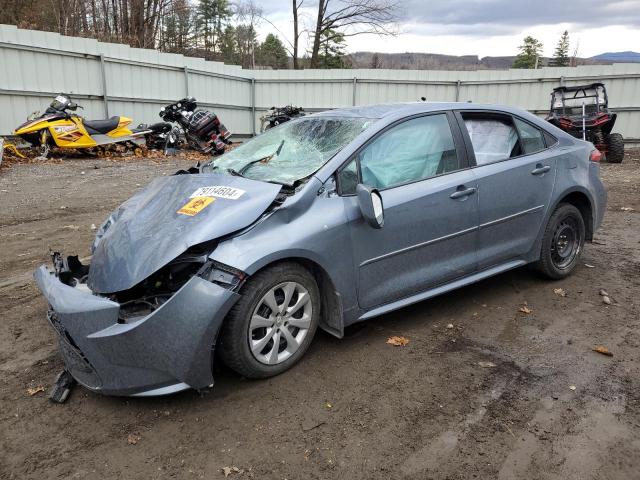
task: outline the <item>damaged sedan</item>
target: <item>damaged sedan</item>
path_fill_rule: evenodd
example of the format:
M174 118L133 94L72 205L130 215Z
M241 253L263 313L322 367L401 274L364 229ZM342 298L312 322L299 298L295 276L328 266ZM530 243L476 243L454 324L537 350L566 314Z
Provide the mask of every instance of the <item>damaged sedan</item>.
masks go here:
M103 394L138 396L164 395L187 389L203 390L213 385L214 362L221 361L246 378L266 378L285 371L301 359L319 328L341 338L345 327L532 262L550 279L564 278L576 268L584 245L602 222L607 196L599 177L599 153L590 143L574 138L523 110L486 105L423 102L335 110L299 118L270 130L209 163L154 180L118 208L99 229L93 245L90 265L83 265L76 256L53 255L53 269L41 266L34 276L49 305L48 319L57 333L68 378Z

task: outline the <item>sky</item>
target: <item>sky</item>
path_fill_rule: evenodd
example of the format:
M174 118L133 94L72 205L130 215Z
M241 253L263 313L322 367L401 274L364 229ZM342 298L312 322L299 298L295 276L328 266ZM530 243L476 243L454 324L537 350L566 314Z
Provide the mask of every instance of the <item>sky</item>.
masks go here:
M544 43L544 56L551 56L564 29L570 31L571 53L578 46L578 56L588 57L607 52L632 50L640 52L640 0L420 0L399 0L397 37L364 35L347 38L348 52L373 51L393 53L420 52L456 55L501 56L516 55L524 37L530 35ZM270 32L277 33L285 42L291 40L292 32L291 0L257 0L265 15L276 27L263 21L258 30L263 36ZM315 0L304 0L304 22L311 29L315 19ZM339 5L342 0L330 0L331 4ZM306 38L302 38L301 47L306 49Z

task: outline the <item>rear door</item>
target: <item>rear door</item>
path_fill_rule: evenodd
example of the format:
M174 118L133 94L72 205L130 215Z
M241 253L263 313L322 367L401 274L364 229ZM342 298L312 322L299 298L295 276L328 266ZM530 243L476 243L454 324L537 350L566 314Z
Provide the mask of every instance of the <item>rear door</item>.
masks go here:
M534 125L504 112L457 112L457 117L466 138L472 148L470 155L475 163L473 169L478 185L479 215L478 248L478 266L480 270L526 255L533 246L550 203L556 175L556 158L552 150L547 149L543 131Z
M358 284L359 307L367 309L388 303L474 272L476 268L477 203L476 184L467 163L465 148L455 119L451 113L435 113L405 120L379 135L361 150L337 175L349 220ZM377 188L383 199L385 224L381 229L374 229L363 220L354 192L357 182Z

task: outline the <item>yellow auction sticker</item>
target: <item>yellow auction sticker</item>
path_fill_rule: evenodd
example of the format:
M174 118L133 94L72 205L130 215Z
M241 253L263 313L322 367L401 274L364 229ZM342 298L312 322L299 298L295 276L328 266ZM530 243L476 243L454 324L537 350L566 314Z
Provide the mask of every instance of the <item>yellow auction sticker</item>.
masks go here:
M177 211L177 213L192 216L196 215L205 208L211 203L215 201L215 198L209 197L200 196L198 197L193 197L190 201Z

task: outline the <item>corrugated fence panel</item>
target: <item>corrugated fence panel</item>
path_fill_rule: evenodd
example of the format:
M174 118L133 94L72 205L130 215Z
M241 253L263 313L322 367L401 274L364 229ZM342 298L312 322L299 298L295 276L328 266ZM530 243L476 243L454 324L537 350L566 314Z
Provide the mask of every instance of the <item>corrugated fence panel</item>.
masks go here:
M34 110L44 110L56 93L67 92L86 109L82 112L87 118L102 118L108 105L109 115L124 115L134 119L134 124L157 122L160 107L188 95L194 96L203 107L213 109L230 130L237 134L250 135L259 129L259 118L271 106L297 105L312 111L348 106L418 100L423 96L429 101L452 101L507 104L522 107L542 116L549 109L551 88L561 85L574 85L601 81L607 84L611 106L619 115L616 129L629 139L640 141L640 64L622 64L524 70L447 71L423 71L359 69L355 70L251 71L217 62L79 38L66 37L53 33L17 29L13 26L0 25L0 104L3 114L0 118L0 134L7 135Z

